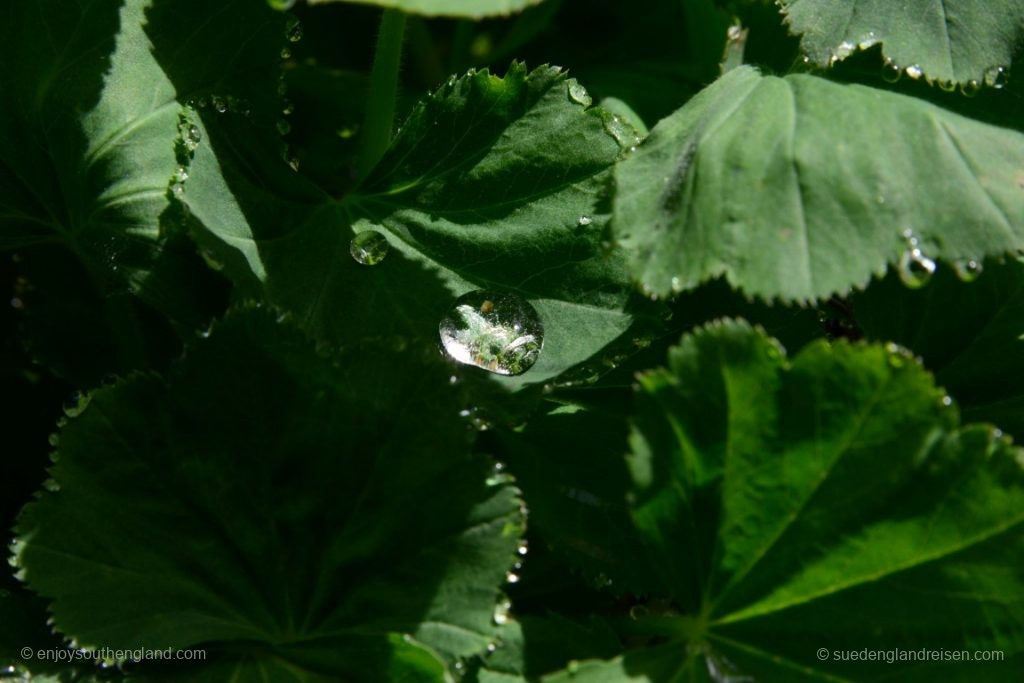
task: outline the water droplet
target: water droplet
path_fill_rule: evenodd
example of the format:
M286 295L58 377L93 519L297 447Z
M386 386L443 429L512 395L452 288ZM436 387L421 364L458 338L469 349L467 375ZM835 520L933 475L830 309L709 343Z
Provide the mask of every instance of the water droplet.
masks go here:
M511 609L511 604L507 599L503 599L496 604L493 616L493 620L496 625L503 625L509 621L509 613Z
M948 395L946 395L942 397L941 402L943 406L947 406L947 407L952 405L953 401L952 397Z
M829 66L832 66L838 62L843 60L852 54L855 48L854 44L848 41L843 41L837 47L836 52L830 57Z
M935 262L924 256L921 250L917 248L906 250L901 256L898 267L899 275L904 284L911 288L919 288L927 284L936 268Z
M524 373L533 366L540 354L543 343L543 328L538 314L530 303L514 295L478 290L460 296L439 324L439 334L445 351L457 362L475 366L500 375L516 375Z
M592 218L585 215L579 217L577 222L579 226L583 227L588 226L592 224Z
M285 99L282 104L282 115L289 116L294 113L294 107L293 103L289 100Z
M528 552L528 544L525 540L520 542L517 548L516 553L520 556L526 556Z
M567 664L567 672L571 675L575 675L578 671L580 666L578 660L570 660Z
M288 121L284 119L279 119L276 125L278 132L282 135L287 135L291 130L291 125Z
M906 75L911 78L916 80L920 78L923 73L922 69L919 65L915 64L907 67L905 70Z
M350 254L355 261L363 265L374 266L381 262L388 254L390 246L385 236L376 230L366 230L355 235L350 242Z
M53 447L58 447L60 439L58 433L51 433L48 437L48 441L49 445Z
M632 619L636 620L647 616L650 612L649 608L645 605L640 604L632 606L629 613Z
M184 139L184 143L189 152L194 151L198 146L202 139L202 135L200 130L196 125L192 124L188 128Z
M497 644L492 642L493 643L488 643L486 649L488 653L493 653L495 652L497 648Z
M882 76L885 81L892 83L898 82L902 75L902 68L890 59L883 64L882 71Z
M618 116L615 115L605 119L604 126L606 130L616 141L622 149L628 149L641 141L635 130Z
M568 93L571 100L585 107L589 107L592 103L592 98L583 85L572 79L568 84Z
M940 89L946 92L954 92L956 89L956 82L952 80L941 80L937 82Z
M510 584L514 584L519 582L520 578L518 575L511 571L506 574L506 582Z
M293 43L299 42L303 36L303 30L300 22L294 17L290 17L287 25L286 34L289 41Z
M84 411L92 398L88 395L84 395L80 392L75 391L64 403L63 408L64 413L69 417L76 417Z
M971 80L960 85L960 93L967 97L973 97L980 91L980 83L976 80Z
M226 102L221 96L214 96L211 100L212 105L215 110L219 113L225 113L229 107Z
M861 50L867 50L878 42L876 35L872 30L867 35L862 38L858 43L858 48Z
M178 182L183 182L187 180L189 176L187 169L183 166L178 166L173 176L173 179Z
M171 185L171 191L174 197L179 199L183 197L185 189L184 184L180 182L176 182Z
M971 259L962 259L954 262L953 265L954 270L959 279L965 282L970 282L975 280L983 272L983 265L978 261Z
M984 77L985 84L996 89L1000 89L1004 88L1008 79L1008 73L1004 66L995 66L986 70Z
M295 4L296 0L267 0L267 4L273 9L280 11L285 11L291 9Z
M47 491L52 492L56 492L60 491L60 486L58 482L53 479L48 479L44 482L43 486Z

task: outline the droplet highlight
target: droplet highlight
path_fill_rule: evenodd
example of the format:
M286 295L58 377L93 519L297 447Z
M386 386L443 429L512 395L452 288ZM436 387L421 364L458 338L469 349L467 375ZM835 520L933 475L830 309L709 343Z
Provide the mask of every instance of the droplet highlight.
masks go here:
M519 375L530 369L538 359L543 345L543 328L539 315L532 305L515 295L477 290L459 297L438 325L442 346L449 356L458 362L475 366L500 375Z
M575 81L570 81L568 85L568 94L571 100L585 107L591 106L592 102L592 98L589 94L584 86Z
M900 278L906 286L915 289L922 287L929 282L936 269L936 265L934 261L924 255L919 245L919 241L912 230L908 229L903 232L903 236L907 243L907 248L901 255L898 265L898 273Z
M973 259L962 259L954 261L953 266L954 271L960 280L966 282L971 282L977 279L981 274L983 270L983 266L981 262Z
M355 235L350 242L350 254L357 263L368 266L378 265L388 254L390 246L385 236L376 230L366 230Z

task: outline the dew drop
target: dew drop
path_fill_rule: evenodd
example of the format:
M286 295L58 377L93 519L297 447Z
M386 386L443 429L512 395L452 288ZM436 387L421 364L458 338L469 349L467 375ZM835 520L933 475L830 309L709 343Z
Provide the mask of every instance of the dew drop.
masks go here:
M291 125L288 121L284 119L279 119L276 125L278 132L282 135L287 135L291 130Z
M223 98L218 96L214 96L211 100L211 103L214 109L219 113L225 113L229 107Z
M303 30L300 22L295 17L291 17L288 23L286 36L291 43L298 43L303 37Z
M911 78L916 80L920 78L923 74L922 68L919 65L915 64L914 65L908 66L905 70L906 75Z
M192 124L187 129L184 141L186 148L190 151L194 151L198 146L202 139L202 135L200 130L196 125Z
M64 403L63 408L64 413L69 417L76 417L84 411L92 398L88 395L84 395L80 392L75 391Z
M629 613L631 619L637 620L644 617L648 615L650 611L648 607L641 604L632 606Z
M592 103L592 98L583 85L574 80L570 80L568 86L568 93L571 100L585 107L589 107Z
M488 653L493 653L496 651L497 647L496 643L491 642L493 643L488 643L486 649Z
M506 599L497 602L493 615L493 620L496 625L503 625L507 623L509 619L509 613L511 609L511 603Z
M281 11L285 11L291 9L295 4L296 0L266 0L269 7L275 10Z
M898 267L899 276L906 286L916 289L922 287L928 283L936 268L935 262L924 256L921 250L915 247L904 252L901 256Z
M979 261L971 259L961 259L954 261L953 266L955 272L957 276L961 281L968 282L974 281L983 272L983 266Z
M996 89L1001 89L1005 87L1008 77L1006 68L1001 66L997 66L987 69L984 76L985 84Z
M379 264L388 254L390 246L385 236L376 230L366 230L355 235L350 242L350 254L355 261L363 265L372 266Z
M570 675L574 676L579 670L579 662L576 660L570 660L567 664L567 671Z
M882 70L882 76L885 81L892 83L899 81L902 75L902 70L900 66L891 60L887 60L883 65Z
M604 120L604 126L606 130L616 141L622 149L628 149L640 142L640 138L632 127L618 116L614 115Z
M520 578L518 575L511 571L506 574L506 582L510 584L514 584L519 582Z
M286 46L281 50L280 55L281 59L286 60L291 58L292 54L290 48Z
M458 298L439 324L440 339L447 354L458 362L475 366L500 375L519 375L530 369L539 357L543 343L543 328L539 315L532 305L515 295L476 290Z
M876 35L873 31L871 31L859 41L858 46L859 50L867 50L878 42Z
M577 219L577 224L582 227L588 226L592 224L592 219L590 216L582 215Z
M60 440L58 433L51 433L48 437L48 442L51 447L58 447Z
M957 86L956 82L952 80L940 80L938 83L939 88L944 91L950 93L955 91Z
M941 402L943 406L947 406L947 407L952 405L953 401L952 397L948 395L946 395L942 397Z
M188 179L189 175L186 168L183 166L178 166L172 178L177 182L182 183Z
M835 53L830 57L829 66L833 66L836 63L845 59L852 54L855 48L854 44L848 41L843 41L838 45Z
M521 541L518 546L516 552L520 557L526 556L528 552L528 543L525 541Z
M170 189L174 197L179 199L183 197L185 189L184 184L180 182L176 182L171 185Z
M960 85L960 90L961 94L967 97L974 97L980 91L980 83L976 80L970 80Z

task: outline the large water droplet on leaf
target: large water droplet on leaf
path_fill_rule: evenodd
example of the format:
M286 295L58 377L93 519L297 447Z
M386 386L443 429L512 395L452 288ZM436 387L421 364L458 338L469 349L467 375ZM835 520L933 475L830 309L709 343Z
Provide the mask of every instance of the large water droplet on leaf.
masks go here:
M927 284L936 268L935 262L924 256L920 249L914 248L903 253L898 266L898 274L906 286L913 288L919 288Z
M532 305L517 296L477 290L459 297L439 325L439 333L444 350L456 361L503 375L520 375L533 366L540 354L543 343L543 327L538 314Z
M350 253L353 259L363 265L372 266L381 262L387 256L390 246L384 235L374 230L367 230L357 234L350 242Z
M641 141L634 128L618 116L616 115L609 118L605 119L604 125L607 132L614 138L621 148L625 149L629 149Z

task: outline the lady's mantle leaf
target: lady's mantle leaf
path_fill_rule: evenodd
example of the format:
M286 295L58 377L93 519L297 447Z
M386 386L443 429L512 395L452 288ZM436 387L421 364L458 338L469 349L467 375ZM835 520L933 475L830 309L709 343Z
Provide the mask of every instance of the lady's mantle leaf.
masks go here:
M831 680L1017 680L1024 643L1024 454L984 426L957 427L955 409L945 406L930 377L907 355L878 347L815 343L788 361L776 343L743 324L724 322L685 338L670 354L668 368L642 374L630 456L632 517L644 552L634 560L646 570L650 598L670 598L678 613L651 617L650 627L670 642L606 662L588 662L576 667L574 681L619 680L627 674L639 680ZM945 661L848 661L833 652L863 650L999 650L1005 660L993 663ZM643 631L646 616L634 628Z
M1014 54L1024 40L1024 5L1017 0L912 0L904 3L887 0L778 0L792 30L801 35L802 46L810 58L822 65L830 65L857 50L881 43L884 56L902 67L916 67L916 75L944 83L985 82L987 74L991 79L999 67L1008 67Z
M910 233L925 259L974 259L1024 249L1024 135L956 115L920 100L857 85L841 85L811 76L764 77L751 67L736 68L654 128L639 150L618 166L613 228L623 244L634 252L633 269L643 284L659 294L690 287L723 272L732 284L752 294L789 300L816 299L866 284L871 275L897 263L911 248Z
M467 439L442 369L414 357L382 364L366 357L342 357L340 367L315 352L307 338L262 311L233 313L174 366L167 381L144 375L94 393L86 410L62 429L52 485L23 514L18 526L17 562L30 587L52 600L55 626L85 647L180 648L218 641L224 647L207 647L233 668L252 656L271 668L316 672L346 680L385 681L399 657L422 662L422 646L403 640L404 633L449 660L482 651L493 636L492 618L498 588L514 559L522 523L516 489L487 483L490 461L467 453Z

